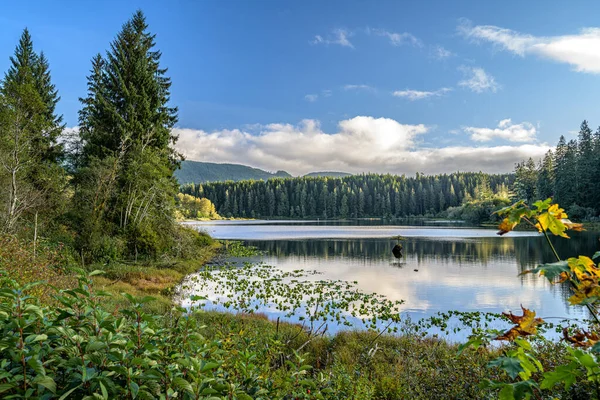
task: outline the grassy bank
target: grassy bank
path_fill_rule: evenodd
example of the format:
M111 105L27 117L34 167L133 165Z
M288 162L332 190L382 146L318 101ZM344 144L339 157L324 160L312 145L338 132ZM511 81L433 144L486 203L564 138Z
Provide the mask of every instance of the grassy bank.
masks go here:
M92 278L97 289L105 291L113 295L110 301L116 306L124 306L127 301L119 294L128 293L136 297L151 296L155 299L146 306L151 310L157 312L164 312L173 307L173 296L174 290L184 277L198 270L216 257L221 246L219 242L212 241L199 251L198 258L191 260L155 261L134 263L114 262L107 264L94 264L88 267L88 271L101 270L105 273Z

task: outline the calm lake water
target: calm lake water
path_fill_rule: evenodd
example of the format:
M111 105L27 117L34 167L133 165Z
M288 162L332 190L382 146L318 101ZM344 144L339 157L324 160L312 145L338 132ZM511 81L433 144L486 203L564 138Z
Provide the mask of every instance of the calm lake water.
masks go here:
M197 229L206 231L214 237L222 239L238 239L267 252L259 259L284 271L300 269L321 271L320 278L356 281L362 291L382 294L393 300L404 300L403 313L414 319L431 316L438 312L450 310L500 312L509 310L520 314L520 305L536 311L537 315L549 321L560 318L583 318L587 316L585 308L568 306L569 288L565 285L551 285L543 278L530 274L519 276L521 272L535 267L541 263L555 261L543 237L534 232L513 232L502 237L496 235L496 230L464 226L459 223L421 222L419 226L388 225L378 221L321 222L317 221L219 221L193 224ZM586 232L578 233L574 232L570 240L554 238L553 242L563 258L579 255L591 255L599 249L598 233ZM403 236L404 258L396 260L391 251L397 241L389 239L397 235Z

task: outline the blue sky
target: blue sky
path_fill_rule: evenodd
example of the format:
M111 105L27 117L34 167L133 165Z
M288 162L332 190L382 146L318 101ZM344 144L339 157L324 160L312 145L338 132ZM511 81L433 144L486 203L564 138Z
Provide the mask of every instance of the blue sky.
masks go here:
M83 96L92 55L104 52L122 25L138 7L144 11L173 81L172 100L180 109L178 129L181 138L179 146L190 159L223 162L239 162L271 170L286 169L298 175L316 169L405 173L465 170L510 171L518 159L530 155L538 158L563 135L571 139L583 119L588 119L593 127L599 125L597 94L600 88L600 30L598 2L567 2L330 1L237 1L110 2L12 2L4 4L0 20L0 71L5 71L22 28L29 27L37 50L43 50L49 58L54 80L62 97L59 107L69 127L77 126L78 97Z

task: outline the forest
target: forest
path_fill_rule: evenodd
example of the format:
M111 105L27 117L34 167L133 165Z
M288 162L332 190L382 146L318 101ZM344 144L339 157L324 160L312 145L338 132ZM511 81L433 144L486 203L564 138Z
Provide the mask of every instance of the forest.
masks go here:
M515 183L514 190L517 197L531 202L535 200L551 197L565 208L572 218L583 220L596 220L600 212L600 126L594 133L585 119L581 124L577 139L566 140L562 135L555 149L547 152L543 159L537 162L531 158L518 164L515 171Z
M471 201L505 204L509 202L510 190L514 181L514 174L489 175L484 173L458 172L433 176L421 174L411 177L392 175L362 174L338 178L324 177L303 177L287 179L272 179L265 181L217 182L185 185L180 189L183 193L202 198L208 198L216 207L219 214L225 217L268 218L341 218L435 216Z

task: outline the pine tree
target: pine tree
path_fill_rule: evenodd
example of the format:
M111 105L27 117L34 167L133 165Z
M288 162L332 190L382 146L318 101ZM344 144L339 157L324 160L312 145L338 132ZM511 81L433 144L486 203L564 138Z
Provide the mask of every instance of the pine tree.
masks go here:
M4 219L5 230L14 230L18 220L28 214L37 222L37 213L42 213L41 221L49 225L59 212L64 203L62 196L65 183L65 174L59 163L62 153L62 147L56 142L63 129L61 116L56 115L55 108L59 100L58 93L51 79L48 61L44 55L35 53L30 33L26 28L21 36L13 57L9 57L11 64L0 87L3 98L1 114L3 122L0 128L0 159L5 177L0 177L0 182L10 187L2 190L6 202Z
M591 186L594 181L594 163L592 130L590 129L586 120L584 120L581 125L577 145L577 160L576 164L577 186L577 192L582 194L590 192ZM578 199L579 205L586 207L590 207L594 205L592 197L588 195L583 195Z
M553 197L555 184L554 183L554 175L553 156L552 151L548 151L544 157L543 160L538 168L537 180L536 189L536 195L537 199L545 199L551 197Z
M171 131L177 120L177 109L169 106L171 81L166 75L167 70L160 66L161 53L155 49L155 35L148 32L148 26L142 11L137 11L130 20L125 23L113 42L105 57L97 56L92 60L92 70L88 80L88 95L81 100L83 107L80 113L81 138L84 144L79 162L79 168L76 179L80 196L78 204L82 208L81 219L93 221L93 225L87 226L83 247L93 253L94 242L103 235L122 234L126 242L126 252L131 255L139 252L155 255L169 248L172 238L171 232L175 227L173 218L174 196L178 189L172 174L182 157L172 148L177 139ZM100 194L92 192L91 186L102 187Z

